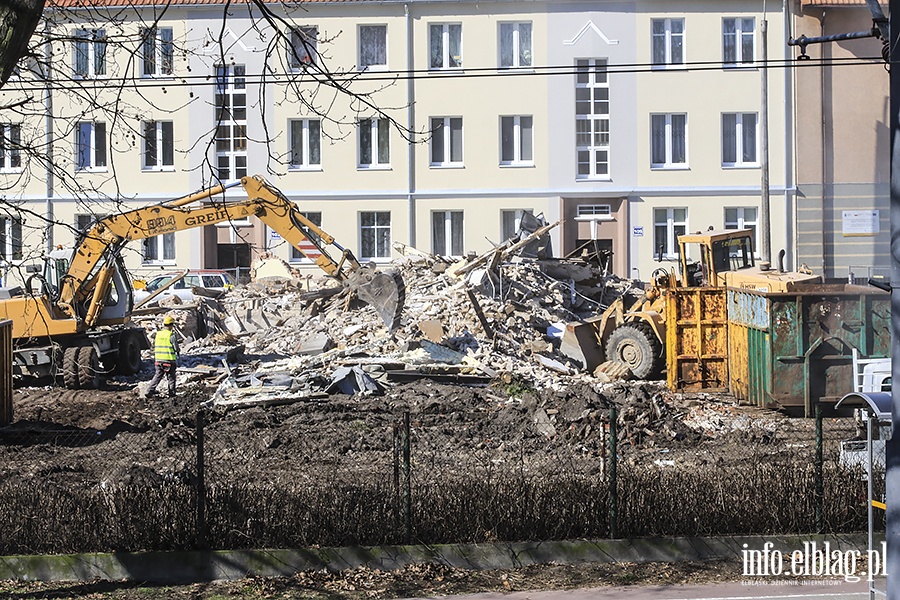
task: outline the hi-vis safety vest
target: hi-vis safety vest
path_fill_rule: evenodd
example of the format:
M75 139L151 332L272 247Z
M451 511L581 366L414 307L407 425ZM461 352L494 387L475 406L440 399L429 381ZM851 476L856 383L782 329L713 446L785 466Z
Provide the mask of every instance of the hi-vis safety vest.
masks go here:
M155 362L175 362L177 358L171 339L173 331L165 328L157 331L155 338Z

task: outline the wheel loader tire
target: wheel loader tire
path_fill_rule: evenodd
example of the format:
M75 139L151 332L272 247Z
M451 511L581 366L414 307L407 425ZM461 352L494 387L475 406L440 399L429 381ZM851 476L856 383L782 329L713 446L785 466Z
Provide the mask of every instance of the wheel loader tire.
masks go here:
M661 352L662 346L649 324L640 322L621 325L609 337L606 347L606 360L617 360L627 365L636 379L650 379L658 376L661 370L662 361Z
M62 366L62 377L65 387L69 389L80 389L80 383L79 375L78 354L80 347L75 346L65 348L63 355Z
M123 375L133 375L140 371L142 362L140 345L137 337L130 332L126 331L122 335L120 339L116 365L116 372Z
M95 348L92 346L83 346L78 349L78 374L79 384L81 389L95 389L100 387L102 380L102 369L98 354Z

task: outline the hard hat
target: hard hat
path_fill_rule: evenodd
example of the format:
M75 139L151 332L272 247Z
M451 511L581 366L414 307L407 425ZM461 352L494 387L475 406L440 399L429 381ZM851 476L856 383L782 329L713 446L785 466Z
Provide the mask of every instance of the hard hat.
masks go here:
M171 315L168 315L164 317L163 321L163 325L169 325L174 324L175 320Z

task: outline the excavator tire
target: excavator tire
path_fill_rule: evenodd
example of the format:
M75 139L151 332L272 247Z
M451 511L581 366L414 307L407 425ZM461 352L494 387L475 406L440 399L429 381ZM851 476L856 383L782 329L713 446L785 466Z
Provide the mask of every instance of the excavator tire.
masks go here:
M65 387L69 389L80 389L78 358L78 353L81 347L75 346L65 348L63 356L62 367L62 376Z
M83 346L78 349L78 375L79 385L81 389L95 389L100 387L102 380L102 369L97 351L91 344L87 346Z
M607 360L616 360L627 365L636 379L651 379L659 375L662 365L662 345L647 322L633 322L619 326L609 337L605 348Z
M116 361L116 372L123 375L132 375L140 371L142 362L140 345L137 337L128 331L122 333L119 343L119 349Z

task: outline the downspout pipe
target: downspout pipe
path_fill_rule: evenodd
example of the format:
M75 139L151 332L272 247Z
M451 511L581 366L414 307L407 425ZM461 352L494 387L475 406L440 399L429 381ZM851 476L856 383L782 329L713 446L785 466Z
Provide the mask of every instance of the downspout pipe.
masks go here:
M46 230L46 247L48 255L54 248L54 178L53 167L54 163L53 148L54 127L53 110L52 73L50 66L52 57L52 50L50 40L50 19L45 19L44 30L45 41L44 46L44 55L45 63L43 67L43 72L45 85L44 94L46 162L46 201L45 208Z
M797 238L796 211L795 204L796 200L795 187L796 183L794 165L794 132L795 126L793 100L794 78L793 69L783 69L784 147L784 215L785 221L784 232L788 253L787 257L792 265L796 254L795 246ZM783 0L782 13L783 17L784 39L790 39L793 32L789 0ZM791 51L788 45L782 44L784 64L789 64L791 57Z
M414 104L415 96L413 19L410 13L409 5L405 3L404 8L406 28L406 51L407 91L407 134L409 138L407 146L407 168L408 176L407 189L408 225L408 244L415 248L417 241L416 228L416 200L415 196L416 186L416 166L415 111Z

